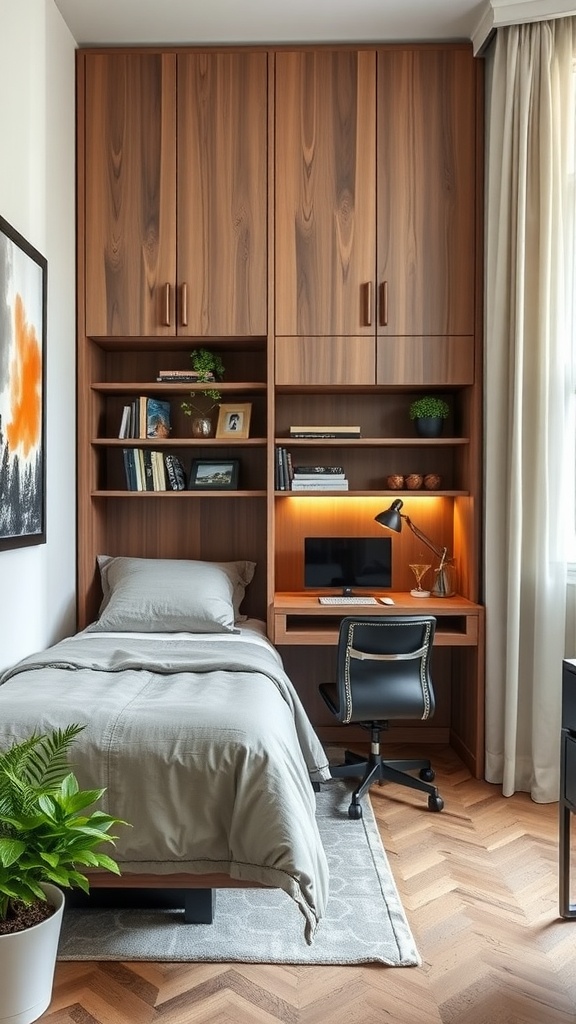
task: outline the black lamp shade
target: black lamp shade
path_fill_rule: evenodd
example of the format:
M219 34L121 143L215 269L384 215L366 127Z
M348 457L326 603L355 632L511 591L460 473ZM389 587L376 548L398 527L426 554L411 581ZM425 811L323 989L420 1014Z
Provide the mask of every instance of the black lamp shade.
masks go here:
M395 499L392 503L390 507L377 515L374 520L384 527L396 532L400 532L402 528L402 518L400 510L403 506L403 502L399 499Z

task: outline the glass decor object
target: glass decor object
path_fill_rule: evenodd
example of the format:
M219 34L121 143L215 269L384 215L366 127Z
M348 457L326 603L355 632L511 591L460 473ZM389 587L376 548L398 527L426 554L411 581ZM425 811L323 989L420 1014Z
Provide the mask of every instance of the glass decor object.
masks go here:
M421 598L425 598L430 597L430 591L422 588L421 582L427 571L431 568L431 564L419 563L413 563L408 566L414 574L416 581L416 587L410 591L411 596Z

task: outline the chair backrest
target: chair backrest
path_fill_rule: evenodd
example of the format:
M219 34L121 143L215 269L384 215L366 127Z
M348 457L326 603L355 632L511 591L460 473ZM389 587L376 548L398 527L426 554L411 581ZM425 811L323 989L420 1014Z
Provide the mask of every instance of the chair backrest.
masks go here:
M436 619L429 615L386 615L366 617L344 617L340 626L337 661L338 717L341 722L373 721L403 718L426 719L434 714L435 703L430 670L430 662Z

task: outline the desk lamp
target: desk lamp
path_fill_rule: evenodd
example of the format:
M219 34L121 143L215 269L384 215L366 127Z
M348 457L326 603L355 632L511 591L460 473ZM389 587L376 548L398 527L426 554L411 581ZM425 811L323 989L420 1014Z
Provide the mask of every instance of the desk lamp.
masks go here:
M434 544L411 520L407 515L401 512L404 503L399 499L395 499L390 507L377 515L374 520L380 525L400 534L402 527L402 520L404 520L414 535L430 549L440 560L439 568L435 570L435 579L432 594L437 597L451 597L454 593L452 568L449 563L447 547L440 547Z

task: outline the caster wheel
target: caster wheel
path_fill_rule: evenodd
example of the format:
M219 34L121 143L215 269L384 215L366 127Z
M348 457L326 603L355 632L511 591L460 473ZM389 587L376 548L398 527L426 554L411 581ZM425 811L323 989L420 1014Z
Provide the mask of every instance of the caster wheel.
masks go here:
M358 803L351 803L348 810L348 815L350 819L357 820L362 818L362 806Z
M429 810L436 812L440 812L444 807L444 802L442 798L438 795L434 795L430 794L428 798L428 806Z
M435 778L435 773L433 769L429 768L425 768L420 770L419 774L419 778L423 781L429 782L433 782Z

